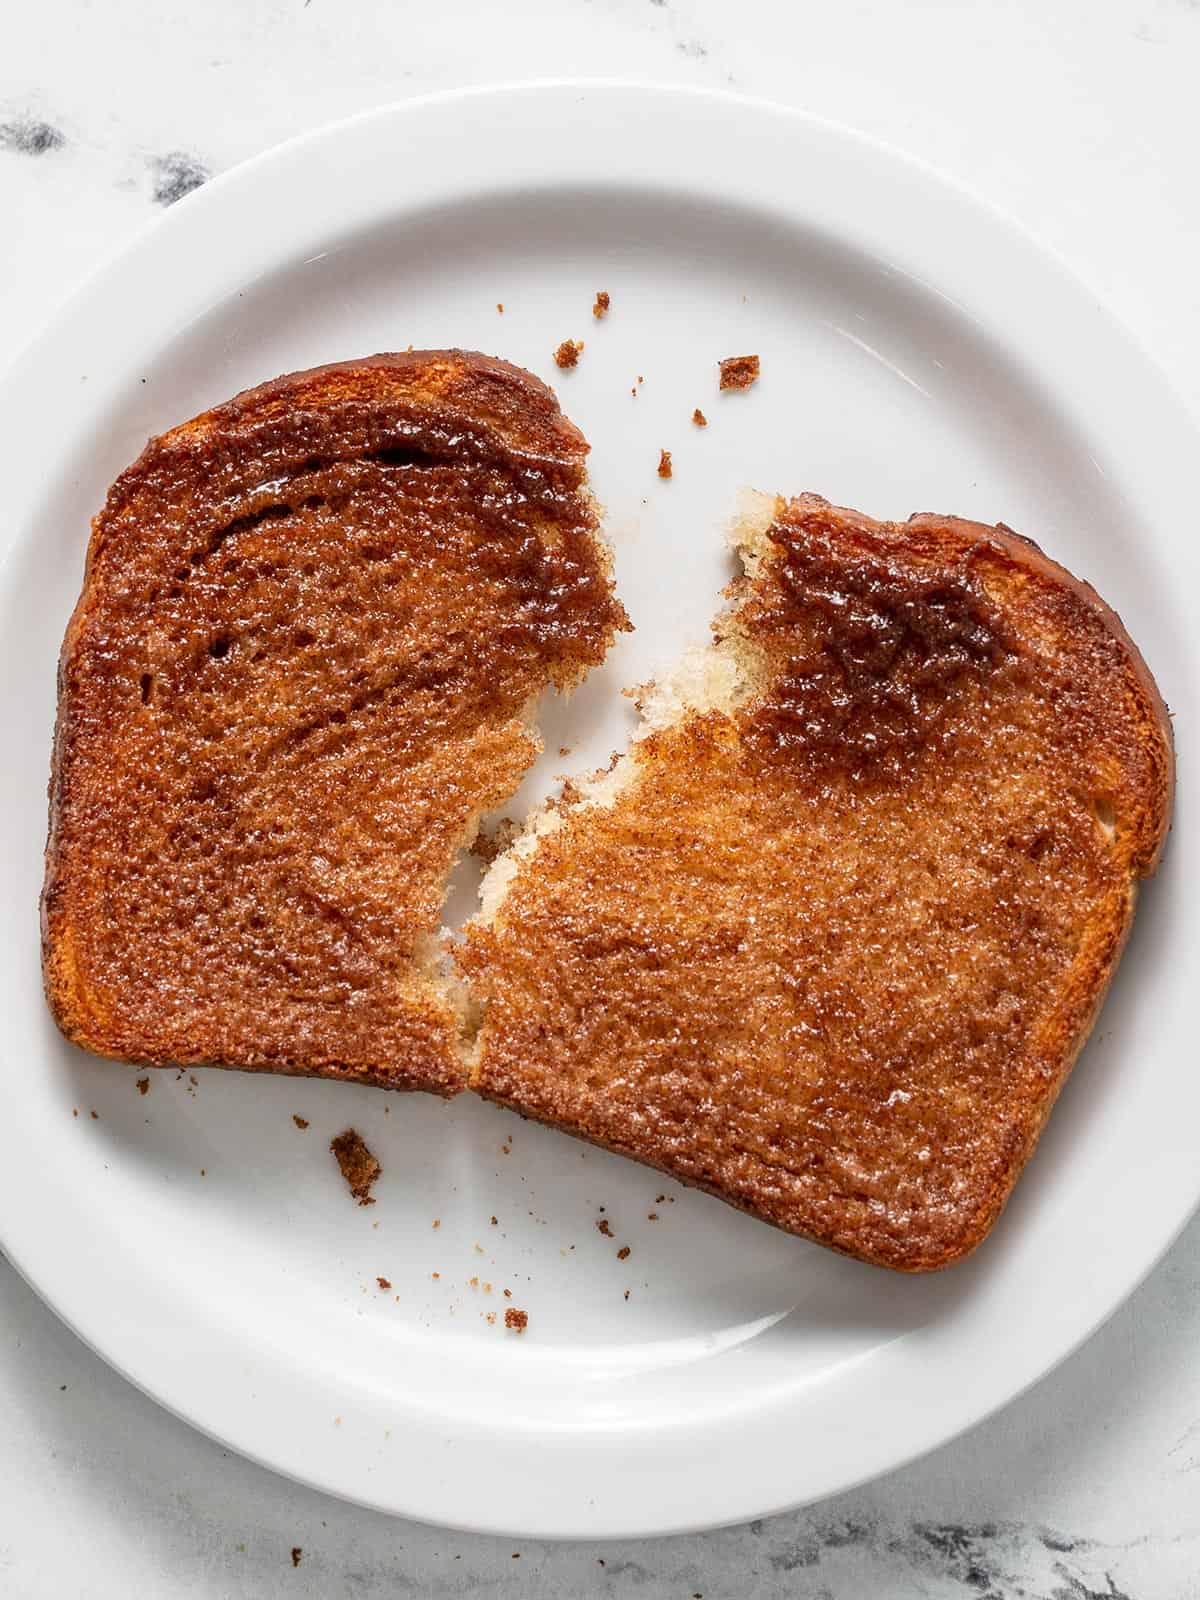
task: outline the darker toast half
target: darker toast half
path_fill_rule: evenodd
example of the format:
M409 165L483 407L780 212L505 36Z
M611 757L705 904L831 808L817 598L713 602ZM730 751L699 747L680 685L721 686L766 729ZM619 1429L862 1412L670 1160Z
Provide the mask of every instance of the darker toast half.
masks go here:
M327 366L268 382L154 440L115 484L94 523L84 585L62 649L43 910L44 975L49 1003L62 1030L85 1049L142 1063L209 1063L453 1092L463 1084L461 1002L440 971L435 939L446 876L485 812L513 791L538 749L530 710L547 685L568 689L602 658L625 617L613 594L584 468L587 445L540 381L511 365L466 351L419 351Z

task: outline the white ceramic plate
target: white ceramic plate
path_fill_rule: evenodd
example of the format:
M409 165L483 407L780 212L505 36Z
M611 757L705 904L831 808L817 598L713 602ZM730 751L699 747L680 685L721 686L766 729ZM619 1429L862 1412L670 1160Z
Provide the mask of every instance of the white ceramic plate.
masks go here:
M829 1494L931 1448L1015 1395L1084 1338L1146 1274L1200 1198L1194 1007L1196 956L1193 720L1200 698L1194 633L1196 436L1162 381L1078 283L1009 224L925 170L829 125L729 98L612 85L524 87L409 103L328 129L251 162L176 207L83 290L0 390L7 556L0 607L4 827L0 1223L5 1250L62 1317L121 1371L183 1417L257 1460L342 1496L434 1522L539 1536L645 1534L749 1518ZM89 517L147 436L275 373L408 344L476 346L547 376L593 443L593 481L609 512L619 587L637 627L569 706L546 710L547 752L524 798L626 742L632 713L617 693L704 636L727 570L720 534L740 486L817 491L885 517L925 508L1011 523L1100 588L1140 642L1177 717L1181 808L1161 879L1145 892L1134 938L1097 1032L1005 1217L977 1258L941 1277L906 1279L836 1258L625 1163L481 1104L228 1073L156 1074L144 1098L130 1070L65 1047L42 1006L36 919L58 642L79 585ZM373 1209L352 1205L326 1146L349 1123L361 1131L385 1167ZM749 394L717 395L718 357L760 352L762 380ZM587 341L578 369L557 374L550 353L567 336ZM530 1313L523 1337L486 1318L512 1304ZM659 447L674 451L675 479L656 478ZM592 297L611 293L610 318L593 323Z

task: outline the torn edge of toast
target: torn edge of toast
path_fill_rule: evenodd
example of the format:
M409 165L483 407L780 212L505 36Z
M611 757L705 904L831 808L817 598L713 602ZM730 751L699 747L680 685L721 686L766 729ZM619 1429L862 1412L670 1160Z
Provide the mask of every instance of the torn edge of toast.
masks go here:
M510 846L495 857L480 885L480 909L466 926L489 926L502 916L504 902L523 865L533 857L542 841L561 827L566 817L590 808L610 806L637 775L639 746L648 738L694 713L732 714L754 694L761 683L762 657L737 624L741 586L755 578L772 547L767 533L786 505L784 498L745 488L726 534L728 546L741 561L743 572L725 591L729 601L712 622L713 641L688 648L669 672L631 692L640 718L626 751L615 753L608 766L566 783L560 796L549 798L528 814ZM472 1061L477 1053L473 1035L471 1043Z

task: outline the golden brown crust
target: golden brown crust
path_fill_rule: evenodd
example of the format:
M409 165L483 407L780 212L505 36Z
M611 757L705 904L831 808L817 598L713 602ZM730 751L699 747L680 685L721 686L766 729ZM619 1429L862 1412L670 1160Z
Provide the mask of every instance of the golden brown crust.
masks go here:
M89 1050L144 1063L200 1062L454 1092L462 1085L459 1020L432 973L427 944L437 928L444 876L483 812L513 790L537 750L524 713L548 683L568 688L601 658L625 615L614 599L583 467L588 446L536 377L471 352L388 354L291 375L252 390L160 437L116 482L94 523L82 595L63 641L43 910L44 973L50 1006L65 1034Z
M1136 880L1155 869L1169 822L1173 774L1169 720L1148 671L1117 618L1091 590L1010 531L931 515L885 525L807 495L777 509L754 576L736 586L736 607L718 625L753 671L752 692L724 710L690 712L647 733L629 756L633 773L611 802L569 809L520 867L492 925L472 928L463 961L487 1006L473 1085L487 1097L647 1163L771 1222L862 1259L913 1272L941 1267L969 1253L989 1231L1027 1159L1101 1003L1131 923Z

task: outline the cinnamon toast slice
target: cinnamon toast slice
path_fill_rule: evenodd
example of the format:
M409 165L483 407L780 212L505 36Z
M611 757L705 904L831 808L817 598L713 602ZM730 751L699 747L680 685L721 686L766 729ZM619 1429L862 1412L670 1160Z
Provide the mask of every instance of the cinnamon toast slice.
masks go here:
M436 937L446 877L485 812L512 793L540 747L530 717L544 688L568 689L602 658L626 616L615 598L585 471L586 442L542 382L509 364L467 351L420 351L347 362L287 376L247 392L156 439L116 482L94 524L82 592L63 644L43 909L44 980L62 1032L88 1050L142 1064L207 1063L454 1093L466 1080L460 1045L466 1001L443 973Z
M485 1097L653 1166L783 1228L869 1262L913 1272L939 1268L968 1254L988 1233L1012 1190L1095 1018L1130 927L1138 881L1154 871L1168 827L1174 774L1169 720L1149 672L1115 614L1089 589L1012 531L929 514L884 524L807 494L791 501L761 499L735 532L746 569L711 648L643 700L644 727L629 754L570 803L547 810L494 866L461 960L486 1007L471 1083Z

